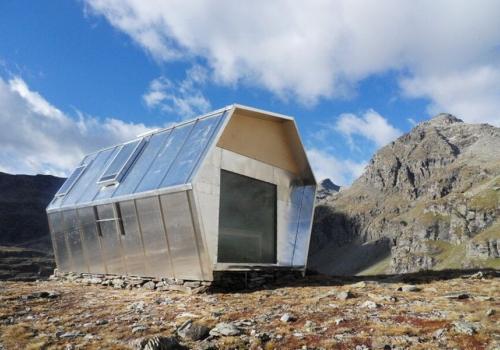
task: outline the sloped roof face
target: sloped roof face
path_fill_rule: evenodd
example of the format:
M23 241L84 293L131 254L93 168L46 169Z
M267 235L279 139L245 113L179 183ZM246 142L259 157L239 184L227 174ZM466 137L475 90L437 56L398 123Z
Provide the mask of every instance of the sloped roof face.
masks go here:
M190 182L228 115L225 110L220 112L172 127L138 139L105 149L85 157L66 182L50 204L47 210L54 210L88 204L100 200L115 198L182 185ZM119 185L105 186L114 182Z

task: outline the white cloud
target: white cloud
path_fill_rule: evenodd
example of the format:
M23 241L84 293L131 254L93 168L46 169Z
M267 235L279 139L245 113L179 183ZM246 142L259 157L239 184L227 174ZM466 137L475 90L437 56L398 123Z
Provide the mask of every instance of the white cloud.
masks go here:
M158 61L200 58L207 63L216 81L222 84L244 84L263 87L284 98L296 98L305 103L313 103L323 97L329 98L350 95L358 82L371 75L394 71L425 85L418 96L424 95L440 108L456 108L464 113L461 117L482 119L474 108L455 106L459 104L474 106L479 102L474 96L463 94L464 100L442 97L442 90L451 91L446 82L439 79L426 83L428 79L435 77L452 77L465 83L470 83L467 72L498 61L500 38L500 2L493 0L470 1L464 0L383 1L321 0L304 2L289 0L264 1L150 0L86 0L91 12L103 15L116 28L126 33ZM489 106L486 114L499 119L500 111L492 92L483 97L483 104ZM498 77L492 82L495 94L499 94ZM483 87L490 86L485 81Z
M184 80L177 82L170 80L163 76L153 80L150 84L148 91L143 95L143 99L147 106L151 108L158 108L165 112L178 114L184 118L188 118L200 114L206 113L211 109L211 105L209 101L203 94L199 88L205 84L207 77L207 73L206 69L196 64L186 72L186 76Z
M500 127L500 66L484 65L486 66L475 67L459 73L455 72L447 74L432 74L419 77L403 79L401 82L401 86L405 95L409 97L425 97L430 98L433 102L429 107L430 114L436 114L443 112L451 113L467 122L475 123L486 122Z
M46 100L38 93L31 90L21 78L15 77L9 80L5 80L0 77L0 171L12 173L24 173L28 174L43 173L64 176L81 160L86 153L135 137L139 133L145 132L148 128L142 124L127 123L117 119L109 118L103 120L77 112L77 118L71 118Z
M359 117L349 113L341 114L335 125L334 129L347 137L351 145L354 145L353 135L359 135L373 142L377 147L381 147L392 141L402 134L402 131L393 126L383 117L374 110L369 110Z
M366 162L358 162L348 159L338 159L329 152L315 148L311 148L307 150L308 157L312 166L317 180L320 181L327 178L331 179L335 183L342 186L350 185L363 171L366 164Z

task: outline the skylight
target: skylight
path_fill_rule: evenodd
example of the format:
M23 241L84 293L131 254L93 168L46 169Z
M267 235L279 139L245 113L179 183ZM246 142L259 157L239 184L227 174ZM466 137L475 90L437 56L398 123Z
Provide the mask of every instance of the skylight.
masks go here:
M66 195L76 182L78 179L82 174L86 167L86 165L82 165L82 166L77 167L67 179L62 186L56 195L56 197Z
M98 183L108 183L119 182L130 166L134 161L137 156L144 145L143 139L139 139L128 143L125 143L118 152L112 161L106 169L98 181Z

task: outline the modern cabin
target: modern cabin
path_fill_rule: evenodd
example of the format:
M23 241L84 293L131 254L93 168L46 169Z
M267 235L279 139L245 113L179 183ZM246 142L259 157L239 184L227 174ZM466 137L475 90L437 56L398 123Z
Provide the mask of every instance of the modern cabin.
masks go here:
M156 130L130 141L88 154L77 166L56 194L47 209L52 241L59 271L212 281L216 271L234 271L280 269L305 270L306 266L316 191L316 182L293 118L240 105L232 105L165 129Z

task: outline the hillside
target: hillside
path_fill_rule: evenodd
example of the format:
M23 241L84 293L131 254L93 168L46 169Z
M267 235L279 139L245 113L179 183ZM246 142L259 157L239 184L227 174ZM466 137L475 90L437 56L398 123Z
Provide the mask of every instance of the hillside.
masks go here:
M45 209L55 193L65 179L46 175L13 175L0 172L0 279L28 280L50 275L54 265L52 248Z
M363 173L350 188L319 199L316 211L309 258L309 269L331 274L402 273L430 269L481 267L500 268L500 129L486 124L475 125L467 124L450 114L441 114L428 121L420 124L376 153Z

